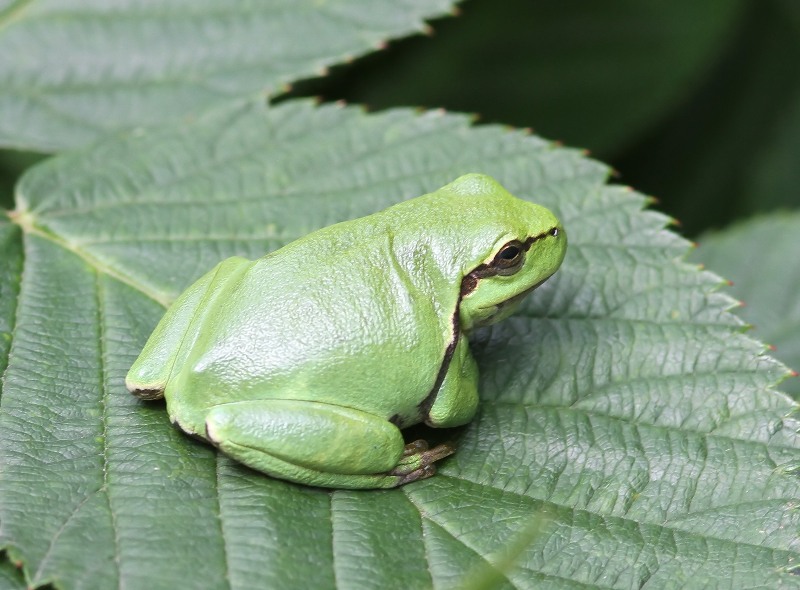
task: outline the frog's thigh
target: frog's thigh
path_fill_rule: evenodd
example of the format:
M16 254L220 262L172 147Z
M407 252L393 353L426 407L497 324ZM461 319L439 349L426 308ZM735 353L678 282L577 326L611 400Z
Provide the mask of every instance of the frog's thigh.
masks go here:
M452 427L462 425L470 421L474 417L478 403L478 370L477 365L470 351L467 338L462 336L457 345L446 374L435 400L428 413L427 423L432 426L439 427Z
M400 477L384 473L396 467L403 453L404 441L398 428L384 419L364 412L340 406L310 401L264 400L235 402L216 406L206 416L206 428L208 439L226 453L249 466L280 478L318 486L359 488L392 487L398 484Z
M251 262L239 256L224 260L185 290L170 306L152 333L139 356L130 369L126 377L126 385L130 391L142 398L158 398L163 396L163 391L184 337L213 284L219 283L229 277L231 273Z

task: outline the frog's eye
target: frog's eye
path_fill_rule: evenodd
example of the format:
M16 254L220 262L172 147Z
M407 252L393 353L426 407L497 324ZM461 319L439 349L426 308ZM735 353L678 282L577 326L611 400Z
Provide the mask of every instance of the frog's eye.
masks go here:
M494 270L496 274L505 276L513 274L520 270L523 264L525 256L525 249L522 243L517 240L514 240L504 245L496 255L488 267Z

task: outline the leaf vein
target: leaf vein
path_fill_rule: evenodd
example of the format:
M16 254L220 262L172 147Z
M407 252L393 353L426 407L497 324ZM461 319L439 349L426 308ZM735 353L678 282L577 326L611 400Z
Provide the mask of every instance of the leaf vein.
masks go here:
M678 533L706 542L710 539L722 543L731 544L735 547L748 547L765 550L773 554L796 556L800 560L800 550L796 551L771 547L762 543L753 543L710 535L707 531L701 534L690 529L686 529L676 526L669 526L668 521L660 523L645 521L625 516L602 514L598 512L580 508L535 496L531 496L515 491L490 485L462 475L454 476L441 473L437 477L452 479L458 481L465 481L477 486L490 489L528 502L536 502L544 504L573 513L598 517L606 521L629 522L638 528L645 527L653 527L667 532L672 536Z
M232 587L230 565L230 558L228 546L228 538L225 531L225 527L223 515L223 505L221 499L220 491L222 487L220 482L221 478L220 468L221 454L215 452L215 481L216 493L214 494L217 504L217 509L215 515L219 524L220 535L222 543L224 578L230 590Z
M420 515L420 519L426 519L436 526L457 542L468 549L474 554L489 568L494 571L509 583L513 588L519 588L508 576L506 572L501 571L489 560L487 556L480 551L474 548L450 531L442 524L425 515L425 513L419 505L415 501L412 495L403 488L404 493L409 500L415 507Z
M568 406L561 406L553 404L525 402L517 402L494 400L481 400L481 403L494 406L506 406L514 408L543 409L552 409L570 413L594 416L628 424L638 427L643 427L683 434L693 434L701 438L712 438L716 440L737 442L769 449L774 449L798 452L798 448L790 446L770 443L756 440L741 438L718 434L713 431L706 432L679 426L643 422L619 416L612 415L601 412Z
M104 311L103 290L100 274L94 271L95 283L95 302L97 307L98 339L100 351L98 372L100 393L101 417L101 452L103 463L102 469L103 473L103 483L102 487L107 503L114 542L113 552L114 556L114 565L117 574L118 588L123 587L120 565L121 559L120 550L119 529L115 511L112 506L109 479L110 466L109 461L108 428L109 391L107 385L107 353L106 316Z
M69 524L77 515L86 503L96 495L103 492L103 486L86 495L67 516L61 526L57 530L49 542L48 547L31 579L34 587L46 583L48 580L41 579L42 572L50 558L58 540Z

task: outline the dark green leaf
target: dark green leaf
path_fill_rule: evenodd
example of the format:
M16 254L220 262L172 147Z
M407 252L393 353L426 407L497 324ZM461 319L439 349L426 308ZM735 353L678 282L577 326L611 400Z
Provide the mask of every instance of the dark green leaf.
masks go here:
M800 440L793 402L770 388L787 371L742 333L715 276L677 261L687 244L663 228L665 217L641 210L644 198L624 188L606 186L607 167L536 138L491 127L469 128L465 117L398 110L371 116L357 110L288 103L271 109L252 103L216 112L184 125L105 141L88 150L44 161L22 179L15 221L24 231L24 269L0 416L0 517L3 541L13 559L21 561L31 585L52 581L60 588L151 588L458 587L477 577L520 588L800 587L800 578L786 572L800 562L797 531L800 524ZM297 486L248 471L170 426L163 405L137 401L124 390L123 378L168 301L221 258L235 254L255 257L322 225L370 212L438 187L468 170L493 174L514 193L549 205L561 216L571 240L563 269L531 298L518 316L477 336L474 347L481 371L481 411L473 424L452 433L460 448L434 478L389 491L331 492Z
M800 84L798 84L794 96L794 103L790 102L777 114L773 134L753 160L749 178L743 189L742 213L774 210L787 207L800 208L800 140ZM800 39L800 25L796 31Z
M535 128L538 133L608 155L616 153L639 138L691 92L717 58L737 27L745 2L738 0L647 2L628 0L609 3L590 0L564 0L552 2L472 0L463 4L463 16L436 24L433 38L416 37L396 44L389 53L375 54L329 79L314 80L297 90L360 102L379 108L412 104L476 112L485 120Z
M800 80L796 65L800 60L800 25L786 9L788 2L765 0L751 3L741 30L733 40L725 57L698 88L695 97L678 110L647 140L616 164L627 182L658 196L667 211L681 220L684 231L693 235L704 229L725 225L733 220L782 206L800 207L800 193L796 188L800 175L796 150L800 131Z
M0 590L25 590L26 586L21 571L13 566L5 557L1 552L0 554Z
M21 233L18 227L10 223L7 218L1 217L0 222L0 375L5 373L15 320L15 313L20 282L20 275L23 263L22 252ZM2 393L2 382L0 382L0 396Z

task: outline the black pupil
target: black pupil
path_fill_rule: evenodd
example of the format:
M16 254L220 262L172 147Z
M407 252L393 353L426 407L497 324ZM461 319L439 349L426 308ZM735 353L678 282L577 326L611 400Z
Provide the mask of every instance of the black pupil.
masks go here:
M516 246L512 246L504 249L501 253L501 258L505 260L512 260L516 258L520 253L520 249Z

